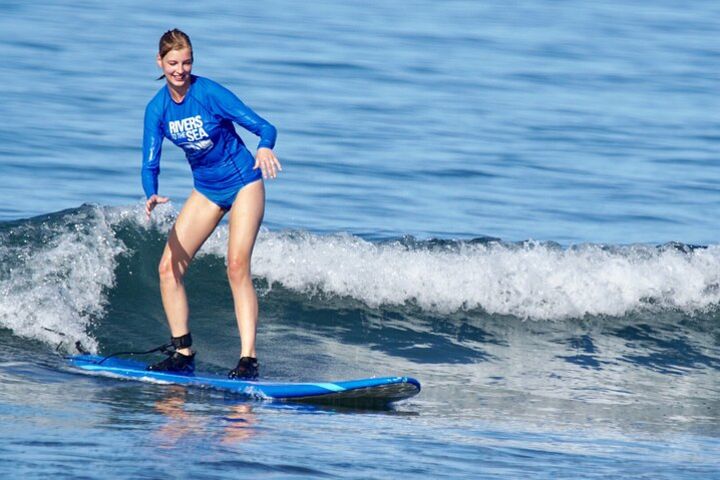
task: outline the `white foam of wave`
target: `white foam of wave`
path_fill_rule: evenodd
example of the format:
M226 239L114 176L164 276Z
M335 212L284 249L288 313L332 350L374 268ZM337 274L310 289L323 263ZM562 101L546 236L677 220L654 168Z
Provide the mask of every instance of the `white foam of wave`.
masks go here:
M692 312L717 305L720 301L720 245L687 253L671 248L661 249L645 246L618 247L610 249L589 245L567 249L534 243L516 246L498 244L461 244L458 248L445 250L411 248L399 243L376 244L348 235L326 236L261 232L253 259L253 273L297 291L314 293L319 291L358 299L373 307L384 304L397 305L412 301L424 309L441 312L480 308L490 313L537 319L581 317L587 314L620 316L640 308L669 308ZM214 242L222 251L226 248L221 242Z
M122 223L130 223L141 229L146 230L151 228L156 229L161 232L167 234L174 223L179 212L175 204L171 201L167 203L157 205L148 219L144 209L144 202L142 201L131 207L102 207L106 218L110 224L115 225Z
M303 232L272 232L262 228L253 254L253 274L288 288L309 294L324 293L355 298L372 307L413 303L424 309L443 313L480 308L490 313L533 319L559 319L598 315L620 316L642 308L676 309L689 313L717 307L720 303L720 244L688 252L678 249L639 245L607 248L599 245L585 245L565 248L534 242L519 245L462 243L453 248L413 248L401 243L373 243L348 234L319 235ZM227 225L220 225L198 255L212 253L224 258L227 246ZM153 222L159 229L168 231L176 212L168 205ZM147 220L135 210L122 213L123 219L135 215L139 225L148 226Z
M92 319L101 316L106 305L106 290L113 286L116 257L125 248L115 236L102 208L88 207L36 225L32 220L17 227L27 241L21 242L0 238L0 259L14 266L0 277L0 326L10 329L17 335L46 342L53 345L61 341L68 346L79 340L87 348L93 351L97 350L97 342L86 332ZM48 239L43 243L37 244L40 237ZM60 336L52 331L64 332L65 336Z

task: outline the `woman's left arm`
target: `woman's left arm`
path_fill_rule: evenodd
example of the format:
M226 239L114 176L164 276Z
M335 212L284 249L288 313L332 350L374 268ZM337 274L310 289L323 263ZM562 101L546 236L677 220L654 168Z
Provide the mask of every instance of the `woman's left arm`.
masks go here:
M276 178L278 172L282 170L281 164L273 152L277 137L277 129L266 120L261 117L245 104L229 90L214 82L208 81L211 87L208 96L214 110L218 112L225 118L229 118L244 128L260 137L255 158L254 169L260 168L264 178Z

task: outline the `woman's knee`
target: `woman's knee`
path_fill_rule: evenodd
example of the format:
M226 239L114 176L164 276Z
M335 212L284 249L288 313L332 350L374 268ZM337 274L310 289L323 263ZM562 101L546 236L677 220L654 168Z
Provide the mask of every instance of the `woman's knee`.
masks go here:
M168 256L164 256L161 260L158 266L158 272L161 283L181 283L184 275L184 268L177 262Z
M228 278L232 283L239 283L245 281L250 278L250 263L249 258L241 257L235 258L228 258L227 272Z

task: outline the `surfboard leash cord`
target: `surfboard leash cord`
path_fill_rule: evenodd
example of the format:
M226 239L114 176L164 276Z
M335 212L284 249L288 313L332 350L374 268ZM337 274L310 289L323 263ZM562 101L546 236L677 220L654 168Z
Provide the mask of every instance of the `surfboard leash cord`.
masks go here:
M174 354L176 346L171 342L159 346L147 351L126 351L116 352L106 356L97 362L98 366L110 358L122 355L143 355L160 352L170 355ZM87 355L91 353L82 345L81 341L77 340L74 345L77 350L80 354ZM67 337L65 333L45 327L41 327L50 332L57 334L62 337ZM54 351L59 352L63 344L61 340Z

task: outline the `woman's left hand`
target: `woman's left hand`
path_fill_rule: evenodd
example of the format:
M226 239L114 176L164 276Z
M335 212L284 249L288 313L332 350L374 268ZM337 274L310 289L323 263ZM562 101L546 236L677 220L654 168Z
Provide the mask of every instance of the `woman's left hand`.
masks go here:
M256 161L253 169L260 168L265 179L270 178L276 178L279 171L283 171L281 165L271 148L262 147L258 149L255 157Z

